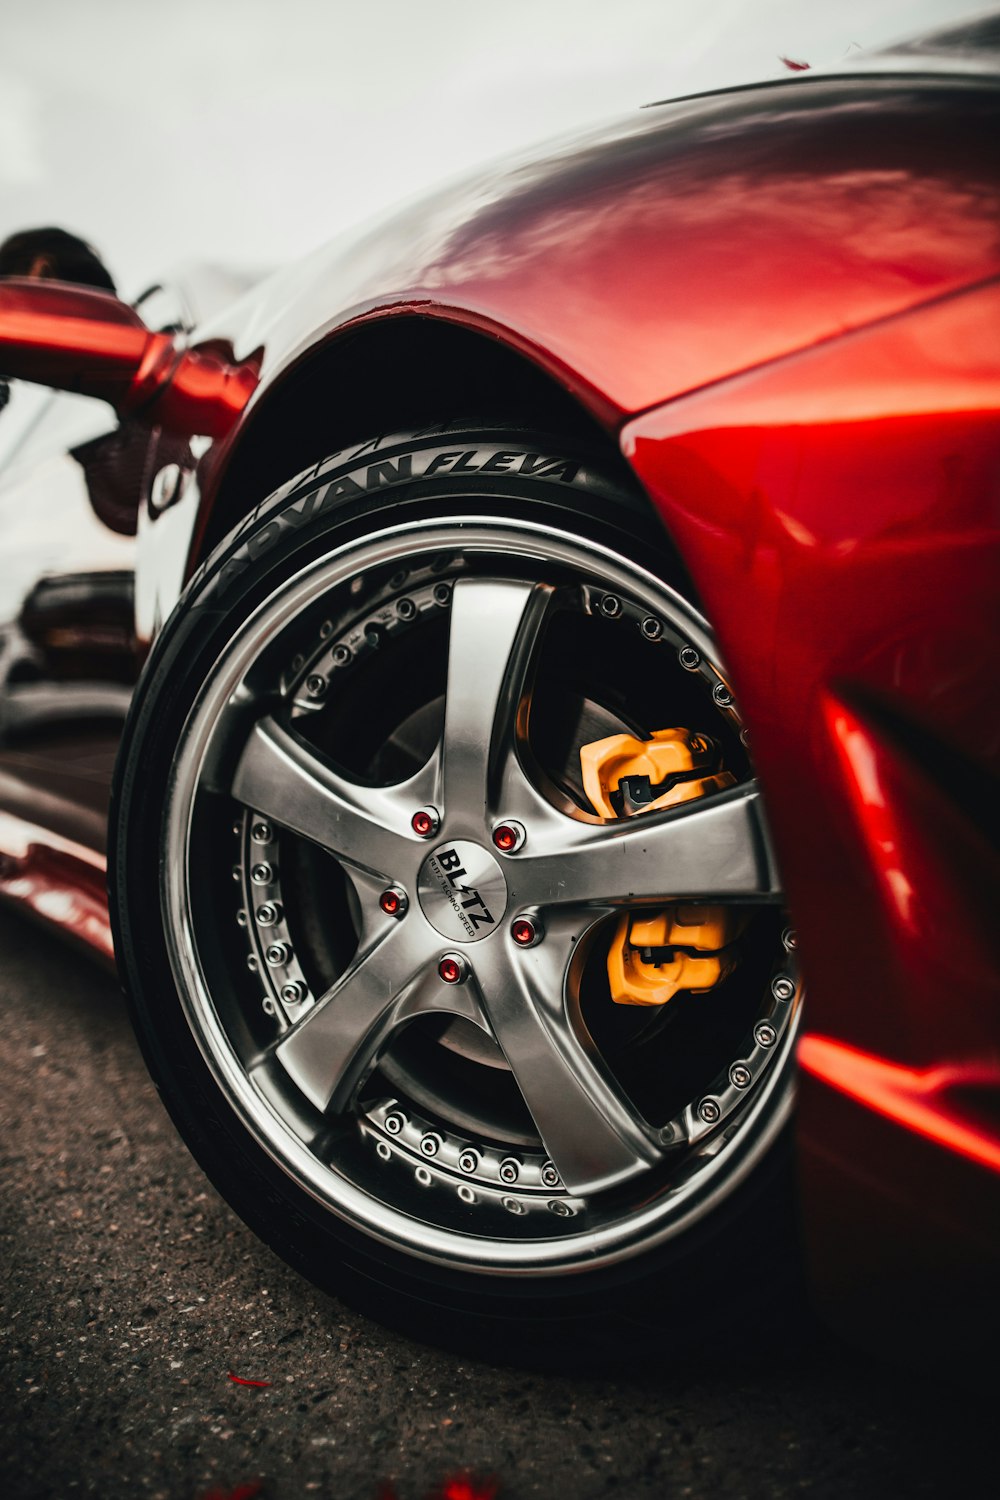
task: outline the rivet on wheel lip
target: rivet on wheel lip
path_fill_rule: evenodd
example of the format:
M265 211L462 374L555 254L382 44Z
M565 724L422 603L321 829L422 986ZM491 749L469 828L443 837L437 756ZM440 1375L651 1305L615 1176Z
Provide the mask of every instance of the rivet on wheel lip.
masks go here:
M438 966L438 974L442 981L449 984L459 984L464 982L468 973L468 967L464 958L456 954L447 954L440 959Z
M721 1116L721 1107L716 1099L706 1098L701 1101L698 1107L698 1114L702 1121L709 1124L717 1123Z
M690 671L697 670L701 663L701 657L698 651L688 645L680 649L678 653L678 659L681 666Z
M789 976L779 975L772 980L771 990L776 999L783 1001L791 1000L795 993L795 983Z
M273 830L271 825L265 821L261 820L253 823L251 830L251 836L254 842L261 843L266 843L270 842L273 836Z
M662 623L655 616L647 616L642 621L640 625L640 629L643 636L649 640L657 640L661 637L663 629Z
M440 827L440 815L435 807L427 806L417 810L411 817L411 826L414 832L421 838L428 838L434 836Z
M602 615L608 618L616 618L620 616L622 612L622 604L620 599L616 595L606 594L601 599L598 607Z
M754 1035L758 1044L763 1047L769 1047L773 1046L777 1038L777 1033L775 1027L769 1022L762 1021L757 1024L754 1029Z
M498 1173L500 1180L509 1185L514 1183L518 1180L520 1173L520 1163L512 1158L505 1158L499 1165Z
M383 891L379 897L379 906L383 913L390 917L401 918L406 912L408 905L408 899L404 890L397 886L390 886Z
M522 824L509 818L495 825L492 832L492 841L494 845L500 852L508 854L516 852L522 848L526 840L526 832Z
M728 687L722 682L717 682L713 690L713 698L716 704L721 707L729 707L732 702L732 696Z

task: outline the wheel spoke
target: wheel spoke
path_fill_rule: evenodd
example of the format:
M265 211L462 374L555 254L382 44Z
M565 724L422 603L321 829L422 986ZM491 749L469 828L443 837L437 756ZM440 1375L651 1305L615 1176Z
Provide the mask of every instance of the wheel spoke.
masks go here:
M485 1026L475 998L465 987L446 986L439 980L428 941L415 940L405 923L389 920L375 924L348 968L309 1012L278 1044L274 1054L297 1086L316 1108L340 1113L349 1107L395 1029L421 1011L449 1010Z
M465 825L470 833L478 834L502 765L512 751L517 710L531 661L554 592L545 585L471 578L458 580L452 595L445 718L441 747L442 794L452 833Z
M244 748L231 785L232 796L284 827L323 846L348 864L384 877L394 876L405 860L405 847L416 843L408 828L407 812L414 800L399 788L367 787L350 780L327 763L313 747L269 717L256 723Z
M505 1055L548 1154L570 1192L586 1194L620 1183L649 1167L662 1154L654 1131L640 1118L598 1054L576 1005L565 998L564 978L581 926L567 914L555 917L540 947L517 953L512 965L497 956L476 955L476 977L486 1018Z
M529 848L519 859L517 896L520 902L542 904L628 905L643 901L704 898L767 901L778 900L780 889L755 782L677 809L644 814L633 819L595 824L566 818L560 831L546 830L537 854Z

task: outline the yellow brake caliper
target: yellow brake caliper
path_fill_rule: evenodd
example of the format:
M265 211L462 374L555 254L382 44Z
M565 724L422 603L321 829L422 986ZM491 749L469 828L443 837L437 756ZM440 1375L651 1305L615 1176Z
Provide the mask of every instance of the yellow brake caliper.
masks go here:
M678 990L706 993L728 976L737 962L732 946L746 922L742 914L728 907L677 903L658 910L622 914L608 953L608 974L612 999L621 1005L664 1005ZM717 750L708 739L685 729L666 729L654 732L646 741L624 733L582 746L580 751L584 790L595 809L606 818L637 816L650 810L673 807L735 784L735 778L729 771L710 769Z

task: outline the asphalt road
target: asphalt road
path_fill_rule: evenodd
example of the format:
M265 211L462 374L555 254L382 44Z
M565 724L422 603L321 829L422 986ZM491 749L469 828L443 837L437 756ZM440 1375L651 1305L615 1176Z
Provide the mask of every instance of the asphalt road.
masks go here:
M243 1491L265 1500L382 1500L387 1488L400 1500L421 1500L457 1473L497 1479L500 1500L565 1497L852 1497L958 1496L983 1472L996 1425L991 1402L872 1361L816 1333L796 1356L690 1367L666 1357L661 1378L587 1381L494 1368L410 1343L310 1288L263 1247L210 1187L181 1144L149 1083L113 979L18 916L0 910L0 1006L5 1047L0 1087L0 1233L2 1249L0 1494L8 1500L84 1495L179 1500ZM270 1385L236 1386L228 1373Z

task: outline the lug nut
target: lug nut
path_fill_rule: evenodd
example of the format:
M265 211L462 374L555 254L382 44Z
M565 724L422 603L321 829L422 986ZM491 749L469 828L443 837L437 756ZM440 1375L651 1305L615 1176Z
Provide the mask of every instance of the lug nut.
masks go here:
M744 1089L749 1086L752 1080L752 1076L749 1068L740 1063L735 1063L730 1069L729 1075L731 1083L737 1088Z
M254 884L266 884L272 881L273 877L273 870L271 865L265 862L261 862L253 866L251 872L251 878Z
M530 947L539 941L541 936L541 928L535 921L526 917L521 917L514 920L511 925L511 935L516 944L523 947Z
M438 812L435 808L428 806L415 811L411 819L411 826L414 832L422 838L428 838L433 836L440 826L440 817Z
M431 1158L436 1157L440 1150L442 1142L440 1137L433 1133L429 1133L422 1136L419 1145L420 1152L426 1157Z
M552 1162L548 1161L543 1164L540 1175L542 1184L547 1187L552 1188L559 1186L560 1182L559 1175Z
M768 1022L761 1021L757 1024L754 1030L754 1035L756 1040L759 1045L766 1048L772 1046L776 1040L777 1036L775 1027Z
M408 899L405 892L399 886L391 886L382 892L379 898L379 905L382 912L388 916L399 918L403 916L408 906Z
M327 685L325 678L318 674L311 674L306 680L306 690L310 697L317 698L321 697L325 693Z
M617 618L622 613L622 605L620 599L613 595L608 594L603 596L600 602L599 607L600 612L607 618Z
M641 632L646 639L651 640L657 640L661 637L663 628L661 621L653 616L647 616L642 621L640 627Z
M472 1174L476 1171L478 1164L478 1156L471 1150L467 1149L462 1151L458 1158L458 1164L461 1170L468 1174Z
M497 849L505 853L514 853L524 845L526 838L525 828L519 823L513 820L508 820L495 826L492 833L492 841Z
M681 666L687 670L692 671L697 670L701 663L701 658L699 652L692 647L687 646L681 648L678 653L678 659Z
M267 843L272 839L273 833L272 826L267 822L262 820L252 824L251 834L253 841L260 843Z
M297 981L293 981L283 985L280 992L282 1000L288 1004L300 1004L305 997L306 992L303 984Z
M509 1185L514 1183L518 1180L520 1168L520 1164L514 1158L506 1158L501 1162L498 1170L501 1181Z
M393 1113L386 1116L384 1122L384 1127L387 1133L394 1135L399 1135L402 1131L404 1127L405 1121L403 1116L397 1113Z
M269 945L265 951L265 957L268 964L273 967L278 967L286 964L291 956L291 949L286 943L277 942Z
M464 959L458 955L446 955L439 961L438 970L439 976L443 982L450 984L459 984L464 982L467 976L467 967Z
M795 994L795 983L789 976L779 975L772 981L771 990L775 998L781 1001L789 1001Z
M698 1108L698 1112L699 1116L703 1122L710 1124L717 1122L721 1116L721 1110L720 1106L716 1100L709 1098L702 1100Z
M281 918L281 908L278 903L269 902L261 905L256 911L256 919L260 926L275 925Z

